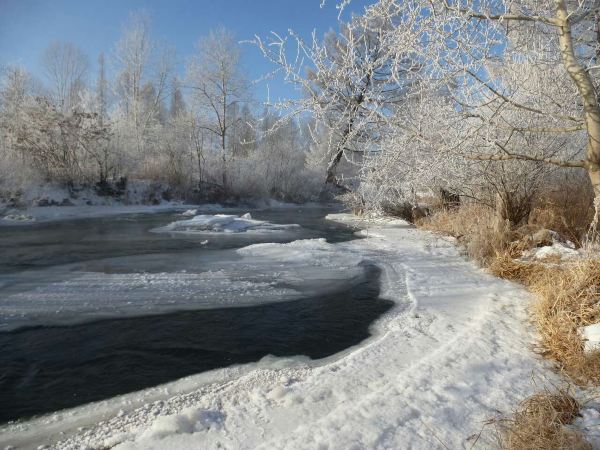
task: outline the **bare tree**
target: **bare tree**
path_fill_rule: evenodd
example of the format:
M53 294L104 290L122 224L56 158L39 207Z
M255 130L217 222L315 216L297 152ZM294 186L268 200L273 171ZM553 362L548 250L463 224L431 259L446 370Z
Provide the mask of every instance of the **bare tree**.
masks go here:
M240 49L234 38L233 34L224 28L219 28L198 42L198 54L189 62L187 74L187 85L194 91L194 97L208 120L200 126L219 139L222 162L222 188L227 191L227 149L229 142L230 134L239 118L231 116L230 111L239 104L247 100L248 94L248 85L240 69Z
M86 74L89 66L87 56L77 47L73 44L68 42L55 42L46 49L42 57L42 65L46 76L50 82L53 101L57 108L64 112L73 108L77 103L79 94L84 86Z
M96 86L96 94L98 109L97 113L98 115L99 125L102 126L107 116L108 100L107 96L108 92L108 83L106 77L106 73L104 53L100 53L98 60L98 76Z

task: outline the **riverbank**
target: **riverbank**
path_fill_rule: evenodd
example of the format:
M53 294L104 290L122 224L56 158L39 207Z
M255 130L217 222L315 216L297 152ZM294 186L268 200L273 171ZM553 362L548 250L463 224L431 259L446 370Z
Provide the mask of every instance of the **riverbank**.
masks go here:
M143 391L125 396L103 410L104 415L94 417L93 407L86 407L3 430L2 444L10 444L10 434L40 433L45 423L55 431L52 448L114 447L119 448L191 448L195 446L234 448L350 448L458 448L462 447L487 448L494 445L497 437L488 420L512 412L521 399L545 386L560 382L547 363L529 350L535 341L534 331L527 326L525 309L530 297L520 286L489 276L461 256L453 241L418 230L401 221L376 221L360 232L366 239L336 244L342 258L350 251L359 254L383 269L381 297L394 301L396 306L373 325L371 338L333 358L310 363L299 357L290 368L288 360L223 369L220 381L200 385L198 378L192 377L162 387L163 398L154 400ZM332 215L331 220L360 222L350 215ZM73 432L73 421L85 428ZM72 430L61 439L60 428Z

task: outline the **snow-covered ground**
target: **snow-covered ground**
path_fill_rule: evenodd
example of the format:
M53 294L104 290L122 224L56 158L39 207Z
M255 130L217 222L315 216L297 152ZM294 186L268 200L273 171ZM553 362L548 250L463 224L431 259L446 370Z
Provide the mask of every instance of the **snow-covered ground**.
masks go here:
M269 359L257 363L229 368L189 377L166 385L0 429L0 445L46 443L55 448L181 449L204 448L327 448L332 449L363 448L472 448L489 448L494 442L493 426L485 424L488 419L512 410L520 400L548 383L560 383L547 364L530 350L536 338L525 320L528 296L521 287L489 276L464 259L452 242L415 229L399 221L379 222L363 232L369 238L332 245L341 258L365 258L383 268L382 295L398 305L373 325L373 337L339 355L320 361ZM324 244L317 241L300 241L291 245L263 244L241 250L252 256L257 251L283 255L291 250L310 259L310 249ZM597 431L598 413L594 405L584 409L585 425ZM334 215L333 220L357 220L347 215Z

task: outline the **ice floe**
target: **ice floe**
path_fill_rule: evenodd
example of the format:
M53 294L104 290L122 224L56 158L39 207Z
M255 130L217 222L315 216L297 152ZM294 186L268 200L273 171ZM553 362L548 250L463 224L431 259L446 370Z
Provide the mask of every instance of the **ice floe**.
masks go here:
M210 215L204 214L195 216L190 219L175 221L163 227L156 228L151 231L158 232L192 234L215 233L265 232L283 231L299 227L297 224L276 224L265 221L252 219L251 214L247 213L241 216L222 214ZM186 212L191 214L191 210Z

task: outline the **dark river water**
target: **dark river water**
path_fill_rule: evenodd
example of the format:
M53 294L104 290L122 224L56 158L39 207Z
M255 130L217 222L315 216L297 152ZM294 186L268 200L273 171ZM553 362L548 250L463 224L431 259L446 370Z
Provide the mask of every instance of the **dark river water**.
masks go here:
M0 423L34 416L142 389L208 370L255 361L267 355L283 356L304 355L314 359L330 356L358 343L368 337L370 324L393 305L390 301L379 299L379 268L363 263L364 274L358 282L343 285L333 292L265 305L182 311L136 317L104 319L75 325L21 327L13 331L0 332ZM324 220L329 208L304 208L257 211L252 212L253 217L277 223L296 223L302 226L291 233L260 235L241 234L220 236L205 243L202 237L174 236L147 231L175 220L175 213L121 216L109 218L0 228L0 275L7 279L23 271L30 274L57 266L76 263L99 266L108 258L148 255L151 270L169 270L180 253L210 253L213 259L220 253L258 242L286 242L298 239L325 237L329 243L354 239L353 229ZM15 286L0 288L0 303L3 295Z

